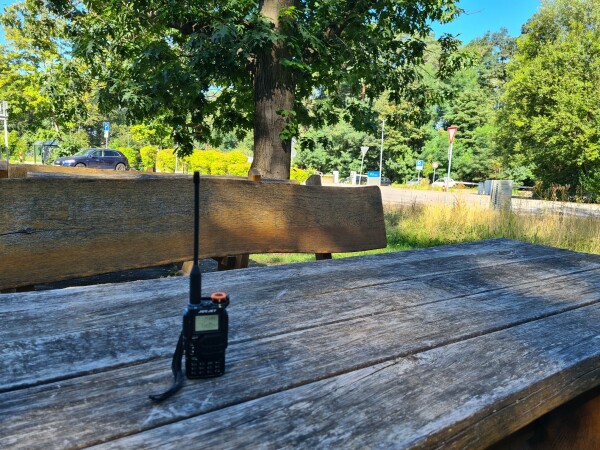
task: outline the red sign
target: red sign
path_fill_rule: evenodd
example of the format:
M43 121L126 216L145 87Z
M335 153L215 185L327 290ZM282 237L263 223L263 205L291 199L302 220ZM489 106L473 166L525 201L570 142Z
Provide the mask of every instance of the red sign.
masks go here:
M453 142L454 137L458 128L457 126L452 126L448 127L448 131L449 141L451 145Z

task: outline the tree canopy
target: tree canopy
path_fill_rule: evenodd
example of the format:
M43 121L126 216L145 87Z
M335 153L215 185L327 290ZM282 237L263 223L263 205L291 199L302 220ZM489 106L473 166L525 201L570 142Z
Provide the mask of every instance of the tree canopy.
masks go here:
M600 93L600 0L556 0L552 2L545 2L539 12L525 25L522 36L517 40L517 51L514 59L508 66L509 80L506 85L499 116L499 143L506 159L521 158L533 164L535 175L547 185L554 184L569 185L572 190L580 189L600 193Z
M356 125L368 126L368 108L356 99L376 100L385 90L396 103L406 94L415 98L426 94L416 91L414 82L420 75L418 70L425 56L431 20L447 22L460 13L455 0L422 1L362 0L321 2L314 0L209 0L201 2L150 0L135 2L116 1L26 0L10 10L4 21L46 48L62 44L69 57L64 67L78 66L80 75L99 90L99 107L103 112L119 107L128 118L138 120L159 115L170 126L181 153L190 153L194 139L214 139L211 128L237 132L240 138L249 127L254 129L254 165L266 175L284 178L289 177L291 137L297 135L299 124L321 125L342 118ZM439 38L440 56L435 68L443 74L459 64L454 53L459 43L448 36ZM327 96L320 109L306 107L307 100Z

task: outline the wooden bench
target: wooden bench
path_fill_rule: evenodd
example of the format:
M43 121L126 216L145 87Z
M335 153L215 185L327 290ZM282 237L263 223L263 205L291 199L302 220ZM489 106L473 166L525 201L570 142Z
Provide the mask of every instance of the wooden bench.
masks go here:
M83 178L47 176L33 176L0 179L0 291L37 284L131 269L192 260L193 222L193 184L190 176L120 175L109 174ZM201 177L201 207L200 258L259 253L308 253L321 254L359 251L386 247L386 242L381 195L377 187L351 189L347 188L268 183L222 177Z

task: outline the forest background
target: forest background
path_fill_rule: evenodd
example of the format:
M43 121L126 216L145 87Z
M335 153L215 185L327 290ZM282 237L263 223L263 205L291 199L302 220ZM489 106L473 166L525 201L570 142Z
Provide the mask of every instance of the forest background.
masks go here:
M427 48L410 91L427 92L424 96L391 96L386 92L372 100L343 87L334 93L315 90L303 103L308 112L327 109L327 120L317 125L297 127L292 164L309 172L330 173L337 169L343 177L361 168L361 146L370 146L364 161L364 171L378 169L382 127L385 121L383 147L383 175L400 184L414 178L416 159L425 160L424 176L431 177L435 161L443 172L448 162L447 126L454 125L460 127L454 145L451 176L455 179L474 182L489 179L511 179L523 185L562 186L575 198L600 201L600 60L600 2L596 0L557 0L545 2L523 27L520 36L513 38L503 29L488 33L462 46L457 51L469 62L446 77L435 76L442 49L433 34L424 39ZM7 7L2 17L7 42L0 47L0 93L10 106L9 147L12 158L32 152L34 142L57 138L60 143L52 157L72 154L79 148L104 145L102 122L111 122L110 147L125 151L134 168L141 170L158 165L160 170L171 171L177 146L172 126L160 115L133 123L121 108L102 109L102 97L107 91L89 76L83 63L76 64L69 57L69 41L62 36L59 41L52 33L60 29L52 24L54 17L40 17L41 26L36 31L22 21L23 3ZM195 150L213 152L192 155L203 173L243 175L248 166L243 157L253 154L252 130L242 127L226 132L215 125L204 138L192 141ZM338 104L361 109L363 122L356 125ZM217 157L216 149L232 153L225 164Z

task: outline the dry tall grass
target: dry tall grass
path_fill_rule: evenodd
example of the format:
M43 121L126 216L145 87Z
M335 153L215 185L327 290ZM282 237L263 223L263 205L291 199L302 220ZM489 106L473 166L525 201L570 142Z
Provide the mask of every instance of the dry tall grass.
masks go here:
M441 205L415 205L388 210L386 216L388 235L388 243L393 247L416 248L495 238L506 238L590 253L600 254L600 219L592 217L579 217L553 212L548 212L541 214L519 214L499 211L471 206L459 202L453 206Z
M582 252L600 254L600 219L592 217L578 217L568 214L549 211L542 214L522 214L510 213L473 206L459 202L453 206L441 204L417 205L386 209L385 215L388 244L387 248L358 253L336 254L335 258L368 254L397 251L497 238L507 238ZM251 256L255 263L270 265L310 261L314 261L314 255L304 254L265 254Z

